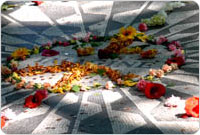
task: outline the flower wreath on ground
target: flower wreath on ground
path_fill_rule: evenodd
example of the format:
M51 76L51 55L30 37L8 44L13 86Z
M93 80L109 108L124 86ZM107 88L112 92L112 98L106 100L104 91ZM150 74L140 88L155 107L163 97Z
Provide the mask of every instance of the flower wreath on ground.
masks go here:
M36 108L41 104L43 99L44 99L48 96L48 92L58 93L62 93L70 91L78 92L81 90L85 91L91 89L86 86L76 85L76 82L85 76L98 74L102 76L108 76L111 80L106 83L105 88L108 89L112 89L114 86L113 81L119 86L135 87L136 86L138 90L144 93L147 98L153 99L157 99L166 94L166 88L163 84L155 82L155 80L159 79L171 72L180 68L185 64L185 55L184 50L179 41L169 41L165 36L160 36L156 38L152 35L147 35L143 32L149 28L144 22L138 25L139 32L134 27L130 26L126 28L122 27L119 31L119 33L111 37L102 37L98 36L88 33L85 37L81 38L74 38L68 41L55 41L52 43L48 43L40 47L36 46L30 50L26 48L20 48L13 52L11 56L7 58L7 61L5 65L1 67L1 72L3 80L10 82L15 85L17 89L25 88L26 89L35 89L36 93L33 95L31 95L25 99L24 107L32 108ZM95 47L101 45L100 42L107 40L111 40L106 48L98 50L98 55L99 59L115 58L122 54L139 54L142 58L147 59L151 59L155 57L157 53L157 49L151 49L143 52L143 48L139 47L127 48L135 41L139 41L146 42L150 44L162 45L167 47L168 50L173 52L175 54L166 61L160 69L150 69L149 74L145 76L141 76L131 73L123 75L118 70L114 70L110 67L99 65L89 62L83 64L70 62L71 61L62 61L60 65L57 64L57 61L54 61L54 65L50 66L44 66L37 63L33 66L28 65L27 67L22 69L18 69L19 64L18 61L23 60L29 57L33 54L41 53L42 56L50 57L60 54L51 48L58 46L62 46L66 47L72 45L74 50L76 48L78 56L92 55ZM31 82L26 82L26 80L23 80L21 76L30 76L47 73L58 73L60 72L65 72L60 80L53 86L47 82L43 84ZM186 115L194 117L199 117L199 110L198 105L199 97L192 97L187 100L185 105ZM172 97L167 100L166 106L172 107L176 107L177 105L174 101L178 102ZM5 120L5 117L2 118L3 124ZM85 47L86 44L90 44L90 46ZM97 86L100 84L95 84L93 85Z

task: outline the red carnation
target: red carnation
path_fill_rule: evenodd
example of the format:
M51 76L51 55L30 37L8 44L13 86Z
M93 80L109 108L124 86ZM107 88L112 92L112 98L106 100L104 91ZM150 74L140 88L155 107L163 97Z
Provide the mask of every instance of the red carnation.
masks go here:
M166 89L162 84L154 83L147 83L146 87L144 92L146 97L152 99L157 99L164 95L166 91Z
M41 103L43 99L47 97L47 91L45 90L39 90L34 94L36 95L31 95L25 99L24 107L33 108L34 108L38 107Z
M60 53L54 50L45 49L44 51L43 49L42 56L48 56L46 57L54 56L59 54Z
M5 126L6 118L7 117L2 116L1 119L1 129Z
M66 47L64 46L69 46L71 44L68 42L63 42L63 46Z
M39 6L40 5L44 2L42 1L33 1L31 2L35 3L35 5Z
M182 66L185 62L184 58L182 57L176 57L172 58L169 58L166 62L166 64L171 65L169 64L175 63L179 66Z
M148 28L146 24L144 23L140 23L138 28L139 30L139 31L143 32L148 30Z
M187 115L190 116L198 118L199 116L199 97L190 97L192 98L188 98L185 103L185 110Z

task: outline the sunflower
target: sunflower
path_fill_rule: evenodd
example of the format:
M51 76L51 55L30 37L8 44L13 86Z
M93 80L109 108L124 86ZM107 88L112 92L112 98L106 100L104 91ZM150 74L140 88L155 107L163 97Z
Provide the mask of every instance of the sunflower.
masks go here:
M26 48L18 48L18 49L14 51L11 55L14 59L22 58L22 60L25 56L30 55L30 50Z
M119 34L119 38L121 41L125 41L132 40L134 39L134 35L135 37L137 32L136 29L131 26L130 26L126 28L122 27L120 30Z

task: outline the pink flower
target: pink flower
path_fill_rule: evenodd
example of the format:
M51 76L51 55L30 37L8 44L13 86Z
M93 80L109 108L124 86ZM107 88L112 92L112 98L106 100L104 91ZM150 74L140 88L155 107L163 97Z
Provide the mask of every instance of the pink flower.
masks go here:
M178 48L182 47L181 46L180 42L178 41L172 41L171 44L173 44Z
M171 69L174 70L178 69L178 64L176 63L172 63L169 65L173 68Z
M117 84L120 85L124 84L124 81L120 78L117 79Z
M156 41L156 44L159 45L161 45L163 43L168 41L169 40L165 37L163 36L161 36L159 37L158 38Z
M54 50L45 49L44 51L43 49L42 56L48 56L46 57L54 56L59 54L60 53Z
M164 66L163 64L162 70L165 72L171 72L172 71L172 67L166 64Z
M164 76L164 71L160 69L156 71L156 77L160 78Z
M137 87L140 91L144 91L148 82L149 81L146 81L142 79L137 83Z
M18 89L20 89L25 86L25 80L21 80L21 82L17 83L15 88Z
M174 44L169 44L168 46L169 50L173 51L174 49L175 51L176 47Z
M113 88L114 84L110 81L108 81L105 86L106 89L108 90Z
M154 69L150 69L149 71L149 75L152 76L156 76L156 70Z
M93 36L93 40L97 40L97 36Z
M143 32L148 30L148 28L146 24L144 23L140 23L138 27L139 31Z
M176 58L177 57L184 57L183 53L181 49L177 49L173 51Z
M88 32L87 34L83 39L83 41L88 42L89 42L90 37L91 33L92 32Z
M24 87L27 89L32 89L33 88L35 83L32 81L28 82L28 84Z

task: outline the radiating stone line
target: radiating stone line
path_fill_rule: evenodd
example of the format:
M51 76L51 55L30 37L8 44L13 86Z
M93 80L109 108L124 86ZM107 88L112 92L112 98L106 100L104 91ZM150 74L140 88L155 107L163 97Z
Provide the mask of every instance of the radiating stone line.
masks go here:
M93 31L96 30L100 33L100 36L104 36L106 31L107 25L110 18L113 5L113 1L103 1L101 2L97 1L93 1L95 2L91 2L87 4L82 5L82 8L84 13L93 14L105 15L105 20L90 26L89 25L89 29ZM101 8L101 10L93 10L96 8Z
M77 114L77 118L76 118L74 126L72 130L72 133L70 134L77 134L78 133L78 129L80 124L81 118L81 112L84 108L83 104L85 100L86 102L87 100L88 95L87 94L89 93L83 93L83 95L79 110Z
M107 91L102 91L103 96L105 103L107 112L112 125L113 133L114 134L120 134L118 133L124 134L128 132L146 124L146 122L142 117L142 116L136 113L131 112L127 112L112 110L111 104L122 98L123 98L121 94L117 92ZM112 98L109 96L112 95Z
M76 13L80 18L81 21L80 24L81 31L84 35L86 33L85 26L84 27L82 16L80 11L78 2L76 1L70 1L70 4L72 4L74 8Z
M172 33L166 34L165 37L173 36L175 34L183 31L187 29L190 29L191 28L199 25L198 21L197 23L190 23L186 24L178 25L173 27L169 29ZM178 28L176 29L175 27L176 27Z
M43 120L34 130L32 133L33 134L51 134L58 134L63 132L67 132L69 128L70 122L71 121L63 117L56 114L55 114L57 110L61 107L66 105L69 104L77 103L79 97L77 96L73 93L67 93L58 103L48 114ZM46 127L56 127L56 131L55 129L50 129L46 130ZM62 120L57 121L55 120L60 119Z
M126 27L133 24L134 20L138 17L147 6L150 2L151 1L146 1L138 11L138 13L136 17L134 18L130 24L126 24L125 27Z

